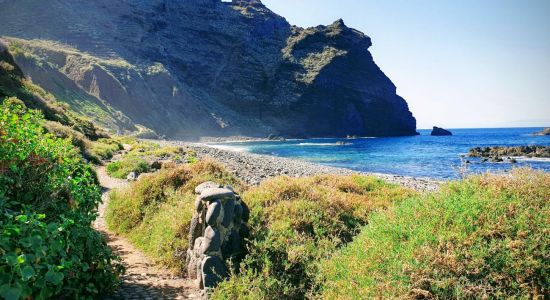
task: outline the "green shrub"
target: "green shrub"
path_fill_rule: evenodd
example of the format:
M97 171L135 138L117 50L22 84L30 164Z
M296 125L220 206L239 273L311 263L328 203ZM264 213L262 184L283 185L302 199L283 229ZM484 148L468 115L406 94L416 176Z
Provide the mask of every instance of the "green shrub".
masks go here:
M149 171L150 167L149 168L149 163L142 158L141 157L127 156L118 161L112 162L107 165L107 172L110 176L123 179L126 178L129 173L134 172L137 174L145 173Z
M104 160L112 158L115 152L123 149L122 145L113 139L109 138L100 138L96 141L92 141L85 135L79 131L73 129L60 123L52 121L45 121L44 126L47 131L57 137L70 140L73 145L78 148L84 157L91 162L97 164L101 164L103 159Z
M100 160L107 160L112 158L114 154L118 151L123 150L123 145L114 139L110 138L101 138L93 142L87 147L86 151Z
M214 181L221 184L228 184L233 186L238 190L242 190L242 184L221 166L211 161L201 161L195 164L161 169L158 173L142 175L139 180L122 190L115 190L110 193L110 200L106 212L106 219L108 227L119 234L126 236L139 248L156 261L178 272L182 272L185 268L185 254L188 247L188 233L195 199L194 190L197 185L206 181Z
M247 192L242 196L252 212L249 222L252 237L248 249L249 253L242 264L243 274L234 276L228 281L221 284L214 294L214 299L301 299L315 292L314 281L319 269L319 260L330 257L336 249L351 241L361 227L368 223L370 214L374 211L385 208L396 201L400 201L412 195L412 191L386 183L376 178L363 176L319 176L310 178L294 178L282 177L270 180Z
M117 283L121 268L100 234L91 228L91 223L96 217L96 210L101 198L101 191L92 168L83 162L78 150L73 147L69 140L57 138L50 134L44 133L42 116L37 111L27 111L13 99L7 99L0 107L0 232L0 296L9 299L40 299L56 297L79 298L95 297L100 293L112 289Z
M318 298L335 299L385 298L480 299L525 299L534 298L543 299L549 295L550 277L550 174L522 169L518 169L507 175L488 175L472 177L460 182L450 183L438 193L407 200L386 212L379 213L370 218L370 223L355 240L333 257L323 262L319 278L321 293Z

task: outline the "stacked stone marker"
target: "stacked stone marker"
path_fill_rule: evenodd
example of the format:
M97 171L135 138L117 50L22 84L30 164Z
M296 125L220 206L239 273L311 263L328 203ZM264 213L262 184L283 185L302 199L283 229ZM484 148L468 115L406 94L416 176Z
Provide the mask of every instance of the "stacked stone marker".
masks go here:
M198 287L204 291L214 288L222 281L229 276L229 267L236 268L243 253L243 240L248 234L248 229L246 225L249 215L249 210L238 194L236 194L230 186L222 186L213 182L205 182L196 187L195 192L198 196L195 205L195 211L192 219L189 236L189 249L187 253L188 277L196 278ZM230 260L232 265L228 266Z

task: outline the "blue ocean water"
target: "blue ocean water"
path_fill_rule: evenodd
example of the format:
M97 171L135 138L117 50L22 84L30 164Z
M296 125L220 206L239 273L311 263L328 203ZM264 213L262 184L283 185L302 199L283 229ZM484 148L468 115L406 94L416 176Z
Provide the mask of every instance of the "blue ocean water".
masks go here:
M218 144L218 146L240 151L300 159L316 163L362 171L442 179L452 179L460 176L461 156L467 153L470 148L480 146L504 146L537 145L550 146L550 136L532 136L533 132L542 130L542 128L492 128L490 129L452 129L453 136L432 137L429 130L419 130L421 135L408 137L341 139L318 139L254 142L241 142ZM525 166L550 171L550 159L519 159L517 164L483 162L479 159L471 158L465 158L470 161L467 168L468 173L478 173L488 171L505 171L514 167ZM338 145L342 141L345 145Z

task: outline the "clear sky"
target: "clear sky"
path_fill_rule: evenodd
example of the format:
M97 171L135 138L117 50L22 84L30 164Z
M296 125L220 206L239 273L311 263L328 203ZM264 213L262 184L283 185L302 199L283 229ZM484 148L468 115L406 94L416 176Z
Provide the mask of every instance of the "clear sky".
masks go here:
M376 62L397 87L398 93L406 99L418 122L418 128L430 128L434 125L452 128L475 127L499 127L550 126L550 0L265 0L262 2L275 12L283 16L292 24L304 27L329 24L340 17L349 26L364 32L372 38L373 45L370 49Z

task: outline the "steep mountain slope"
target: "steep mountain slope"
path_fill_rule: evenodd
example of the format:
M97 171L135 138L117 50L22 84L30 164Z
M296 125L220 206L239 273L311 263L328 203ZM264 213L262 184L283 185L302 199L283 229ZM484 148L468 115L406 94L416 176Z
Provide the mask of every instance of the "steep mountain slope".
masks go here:
M45 130L57 137L69 139L73 145L79 149L84 158L91 162L100 164L102 160L111 158L114 152L123 148L120 143L110 138L108 134L94 122L71 109L65 103L58 101L53 94L47 92L41 87L25 77L23 72L14 60L13 56L5 42L0 38L0 103L9 102L8 107L13 108L12 104L19 104L27 108L40 111L44 117L42 125ZM130 131L144 134L143 128L138 128L126 123ZM1 128L4 124L0 124L0 136L6 133L5 129Z
M230 3L217 0L164 0L142 1L119 0L75 1L0 0L1 35L19 38L11 41L56 71L59 79L53 84L43 69L36 67L36 60L25 60L24 55L16 55L16 60L24 71L61 99L74 106L92 103L106 113L118 111L121 121L126 115L132 122L142 124L170 137L241 135L262 136L273 134L292 136L330 136L361 135L383 136L415 134L416 122L404 100L396 94L396 88L374 62L368 49L371 45L370 38L338 21L330 25L304 29L290 25L285 19L273 13L258 0L235 0ZM119 129L124 125L111 122L108 126Z
M79 132L90 139L95 140L107 136L91 122L81 117L69 110L61 103L56 100L52 95L47 93L40 87L25 78L22 70L15 62L12 54L8 49L8 47L4 41L0 39L0 102L10 97L16 98L23 102L26 107L39 110L43 113L46 120L58 123L63 126Z

